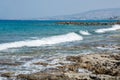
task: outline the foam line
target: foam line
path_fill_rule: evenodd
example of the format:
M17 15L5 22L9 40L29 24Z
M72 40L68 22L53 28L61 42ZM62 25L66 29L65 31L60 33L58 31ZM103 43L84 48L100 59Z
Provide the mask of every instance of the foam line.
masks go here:
M11 48L17 48L26 46L29 47L36 47L40 46L49 45L57 44L65 42L70 42L79 40L83 40L83 37L73 32L63 35L54 36L46 38L38 39L34 40L20 41L8 43L0 44L0 50L3 50Z
M95 32L98 33L103 33L111 31L115 31L120 29L120 25L115 25L110 28L97 29Z

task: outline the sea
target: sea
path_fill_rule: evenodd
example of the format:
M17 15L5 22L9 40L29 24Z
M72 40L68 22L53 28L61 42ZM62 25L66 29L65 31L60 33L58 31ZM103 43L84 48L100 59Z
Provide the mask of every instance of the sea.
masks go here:
M112 45L118 45L117 38L115 42L111 39L112 35L120 35L120 25L111 25L99 26L101 25L95 26L90 26L72 25L68 25L58 24L58 22L66 22L64 21L48 20L44 21L34 20L0 20L0 74L6 72L13 72L16 74L14 75L23 74L28 74L38 72L52 67L60 66L60 62L66 63L70 63L70 62L65 60L66 56L76 55L85 54L95 53L103 51L103 52L112 50ZM82 20L80 22L114 22L117 20ZM38 62L42 62L47 63L53 65L45 66L39 65L35 65L33 64ZM102 46L106 46L104 45L108 45L111 47L107 47L103 48ZM78 22L80 21L78 20L77 20L73 22Z

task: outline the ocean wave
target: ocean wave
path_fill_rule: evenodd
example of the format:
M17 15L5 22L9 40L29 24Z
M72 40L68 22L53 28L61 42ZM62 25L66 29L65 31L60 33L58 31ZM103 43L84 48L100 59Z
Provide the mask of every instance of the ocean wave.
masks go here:
M98 33L103 33L111 31L115 31L120 29L120 25L115 25L110 28L97 29L95 32Z
M83 35L92 35L87 31L80 31L79 33Z
M30 37L30 39L38 39L38 37Z
M27 47L36 47L40 46L49 45L57 44L65 42L70 42L79 40L83 40L83 37L73 32L63 35L54 36L40 39L33 40L21 41L14 42L8 43L0 44L0 50L3 50L11 48L18 48L26 46Z

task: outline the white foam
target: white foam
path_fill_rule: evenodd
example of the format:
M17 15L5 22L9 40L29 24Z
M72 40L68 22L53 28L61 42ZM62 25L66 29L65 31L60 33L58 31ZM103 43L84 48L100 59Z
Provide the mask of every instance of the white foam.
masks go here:
M3 50L11 48L18 48L26 46L29 47L36 47L46 45L50 45L57 44L65 42L70 42L79 40L83 40L83 37L73 32L71 33L70 33L63 35L54 36L46 38L39 39L33 40L21 41L8 43L0 44L0 50Z
M115 25L110 28L97 29L95 32L98 33L103 33L111 31L115 31L120 29L120 25Z
M8 79L4 77L0 77L0 80L8 80Z
M97 49L104 50L115 50L115 48L111 47L96 47Z
M80 34L85 35L92 35L87 31L80 31Z
M38 39L38 37L30 37L30 39Z
M91 72L85 69L80 69L79 67L78 72L81 73L91 73Z

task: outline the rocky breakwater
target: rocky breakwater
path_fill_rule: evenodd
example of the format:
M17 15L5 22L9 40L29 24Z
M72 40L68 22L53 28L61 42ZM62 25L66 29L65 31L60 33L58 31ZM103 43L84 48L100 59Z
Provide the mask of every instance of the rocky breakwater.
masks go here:
M70 56L66 57L66 61L71 61L71 63L69 64L60 63L61 65L54 68L50 68L40 72L29 74L20 74L16 76L16 79L19 80L120 80L120 56L119 52L118 54L112 54L106 53L104 54L100 53L102 54L98 53L100 54L88 54L84 55ZM43 64L39 63L41 64L35 64L38 65L49 66L49 64L45 63L47 64L41 63ZM7 77L5 76L9 77L8 76L10 77L10 74L4 75L6 74L2 74L2 77Z
M112 22L79 22L70 21L66 22L59 22L56 24L65 25L77 25L88 26L92 26L90 25L94 26L98 26L99 24L99 26L103 25L103 26L107 25L111 25L120 24L120 21Z

